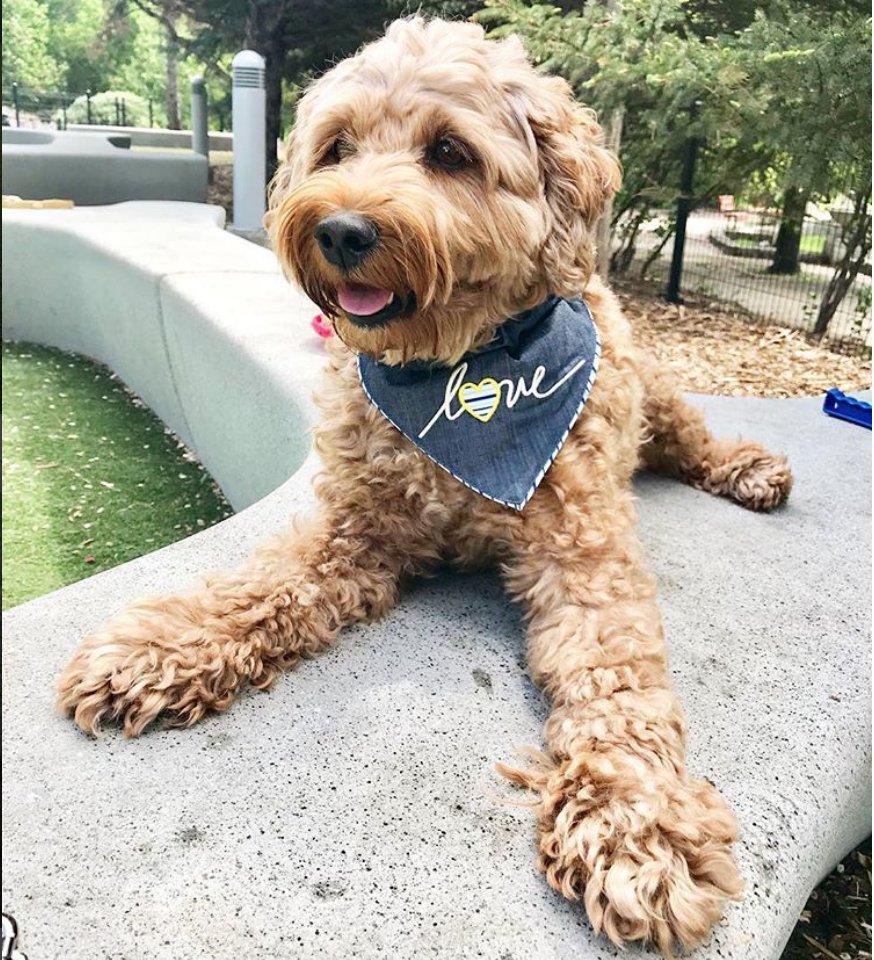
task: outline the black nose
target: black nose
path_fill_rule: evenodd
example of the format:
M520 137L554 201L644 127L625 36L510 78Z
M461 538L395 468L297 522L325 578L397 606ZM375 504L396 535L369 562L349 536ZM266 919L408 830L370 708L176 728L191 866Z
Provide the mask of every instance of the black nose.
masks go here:
M374 222L358 214L340 213L325 218L316 226L315 237L326 260L341 270L348 271L357 266L377 244L379 239L379 232Z

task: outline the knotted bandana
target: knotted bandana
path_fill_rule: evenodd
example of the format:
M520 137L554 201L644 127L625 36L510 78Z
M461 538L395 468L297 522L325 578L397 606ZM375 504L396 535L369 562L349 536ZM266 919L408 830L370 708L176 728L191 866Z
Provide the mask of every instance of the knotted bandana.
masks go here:
M521 511L527 504L559 452L584 407L595 379L600 353L599 335L586 304L580 299L569 301L553 296L532 309L507 320L488 345L463 357L453 368L418 362L400 366L388 366L363 355L358 356L358 374L367 396L383 416L427 456L470 489L494 501Z

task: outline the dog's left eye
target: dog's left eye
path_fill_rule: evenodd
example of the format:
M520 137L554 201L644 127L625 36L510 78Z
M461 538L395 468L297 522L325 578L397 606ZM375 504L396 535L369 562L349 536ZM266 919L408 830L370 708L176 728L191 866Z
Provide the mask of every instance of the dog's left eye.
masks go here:
M458 142L450 138L442 138L431 145L427 152L427 160L431 166L448 170L456 170L470 165L472 158L466 148Z

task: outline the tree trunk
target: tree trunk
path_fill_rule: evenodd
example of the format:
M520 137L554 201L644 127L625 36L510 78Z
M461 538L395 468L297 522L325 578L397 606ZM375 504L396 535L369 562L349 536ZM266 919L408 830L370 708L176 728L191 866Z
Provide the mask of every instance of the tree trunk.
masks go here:
M628 207L624 212L628 214L628 218L620 231L617 227L617 234L619 238L619 247L609 255L609 273L618 275L625 273L633 261L636 253L636 241L640 228L650 211L649 205L644 201L642 206L632 213ZM608 274L602 273L605 278ZM599 265L599 273L601 269Z
M245 41L247 48L255 50L265 58L265 163L267 182L271 180L278 166L276 145L281 132L282 72L287 54L282 39L282 25L287 5L286 0L249 0Z
M266 171L268 184L275 173L278 166L277 153L277 142L281 135L282 75L282 64L277 51L272 51L266 58L265 78L266 96L266 127L265 131Z
M613 198L609 197L598 222L596 235L597 269L599 274L606 280L609 272L611 257L612 225L613 215ZM621 110L617 110L612 113L606 126L605 135L605 146L618 157L621 139L623 115Z
M166 33L166 89L165 94L167 121L167 128L173 130L179 130L181 127L179 107L178 74L179 45L175 25L177 19L175 14L169 14L164 22Z
M657 246L650 253L640 268L639 276L641 280L646 280L649 269L652 264L660 255L662 251L667 244L674 236L676 228L675 223L667 228L664 236Z
M611 245L613 226L613 198L609 197L596 228L596 250L597 264L596 269L603 279L607 279L611 263ZM605 126L605 144L618 158L621 139L623 116L622 110L614 110ZM615 19L620 9L620 0L600 0L601 4L610 16Z
M852 286L872 247L871 219L867 211L871 189L869 184L866 190L860 191L856 197L852 216L842 231L842 240L846 249L831 278L822 299L812 334L813 339L822 340L835 313Z
M806 196L798 187L788 187L786 192L781 219L776 241L774 258L767 271L773 274L796 274L799 270L800 247L806 203Z

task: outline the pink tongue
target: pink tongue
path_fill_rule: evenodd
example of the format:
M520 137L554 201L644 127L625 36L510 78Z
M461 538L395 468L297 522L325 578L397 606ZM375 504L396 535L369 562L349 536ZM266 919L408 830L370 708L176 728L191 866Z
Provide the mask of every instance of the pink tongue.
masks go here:
M338 301L343 310L349 313L361 316L367 316L377 313L390 303L392 295L391 291L355 284L343 284L337 290Z

